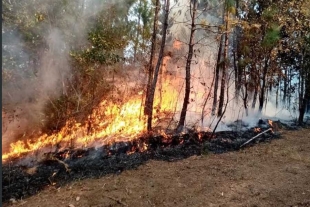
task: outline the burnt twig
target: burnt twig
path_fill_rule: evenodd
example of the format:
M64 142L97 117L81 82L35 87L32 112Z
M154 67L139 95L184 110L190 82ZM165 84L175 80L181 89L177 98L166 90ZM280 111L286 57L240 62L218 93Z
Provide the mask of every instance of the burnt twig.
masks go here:
M244 143L240 146L240 148L247 144L256 138L265 133L269 131L272 131L272 128L270 128L258 134Z

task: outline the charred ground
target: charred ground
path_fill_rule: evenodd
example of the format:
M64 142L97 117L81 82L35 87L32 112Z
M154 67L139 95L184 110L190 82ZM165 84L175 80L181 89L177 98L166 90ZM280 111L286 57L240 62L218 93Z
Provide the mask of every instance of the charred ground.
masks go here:
M118 174L125 170L136 169L149 160L154 160L175 161L185 159L191 156L212 153L217 154L232 151L239 150L241 145L256 135L270 127L266 122L258 123L261 131L257 132L252 128L236 131L239 127L248 127L241 122L235 122L231 126L235 131L227 131L218 132L213 135L209 132L203 132L197 133L193 132L182 134L174 135L168 138L165 136L153 136L143 137L130 142L119 142L112 145L104 146L97 149L93 148L83 149L68 149L44 154L44 157L28 156L21 158L12 159L3 164L3 201L5 202L11 199L19 199L28 197L37 193L47 186L61 187L73 181L89 178L99 178L106 175L113 174ZM249 146L259 142L265 142L280 137L278 133L268 131L249 143ZM148 150L141 149L146 145Z

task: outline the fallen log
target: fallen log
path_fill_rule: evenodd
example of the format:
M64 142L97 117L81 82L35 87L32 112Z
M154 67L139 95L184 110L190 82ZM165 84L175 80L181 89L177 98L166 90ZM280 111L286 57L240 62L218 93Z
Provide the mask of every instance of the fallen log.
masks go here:
M240 146L240 148L241 148L252 141L253 140L260 136L261 135L269 131L272 131L272 128L270 128L258 134L247 141Z

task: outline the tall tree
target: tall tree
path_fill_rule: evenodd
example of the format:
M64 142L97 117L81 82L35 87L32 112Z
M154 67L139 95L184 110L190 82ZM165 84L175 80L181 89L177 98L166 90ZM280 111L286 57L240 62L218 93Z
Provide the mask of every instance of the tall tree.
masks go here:
M153 107L155 94L156 86L159 73L160 66L161 66L164 54L165 43L166 41L166 36L168 25L169 10L170 4L170 0L166 0L165 3L165 13L164 18L163 31L161 45L157 62L154 73L154 76L151 81L151 85L150 86L148 95L146 99L147 103L146 103L145 107L147 110L147 130L150 131L152 130Z
M224 14L225 12L224 20L225 24L224 41L224 46L222 56L222 63L221 61L222 69L221 86L220 91L219 102L217 116L219 117L222 115L223 111L224 100L226 84L227 74L229 62L228 59L228 49L229 29L229 22L230 10L233 6L232 1L230 0L225 0L224 7Z
M197 9L197 4L198 4L197 0L192 0L190 4L190 8L191 24L189 41L188 46L188 55L187 55L185 71L186 71L185 84L185 92L183 104L180 116L180 119L177 127L177 131L179 131L183 129L185 122L186 115L189 102L190 92L191 88L190 84L191 78L191 74L190 70L191 70L192 59L194 51L194 44L195 46L194 39L194 35L196 28L195 19L196 21Z
M217 106L218 94L218 90L219 82L220 72L221 60L223 47L224 35L222 34L221 33L220 38L219 47L217 57L217 61L216 65L214 69L214 83L213 102L211 115L215 115Z
M134 21L135 23L133 27L131 32L133 37L133 60L134 62L138 60L140 61L144 59L145 54L149 54L145 51L148 47L149 41L151 37L151 24L150 24L153 20L153 15L154 13L151 7L149 2L146 0L137 0L135 4L133 6L132 11L130 14L131 16L136 18Z
M154 60L156 48L156 36L158 29L158 18L160 7L160 1L158 0L156 0L155 5L155 12L153 26L153 30L151 44L150 58L149 63L147 67L148 71L148 79L146 91L144 113L146 115L150 115L151 113L152 108L150 107L149 98L150 95L149 94L151 90L151 85L153 80L154 72ZM147 130L151 130L151 128Z

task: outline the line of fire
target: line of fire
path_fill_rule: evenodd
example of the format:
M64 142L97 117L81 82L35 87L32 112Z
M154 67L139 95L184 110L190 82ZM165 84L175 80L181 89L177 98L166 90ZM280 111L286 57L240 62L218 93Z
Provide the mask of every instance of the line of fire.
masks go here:
M252 3L248 1L154 0L123 1L122 7L113 1L98 1L92 0L74 1L63 4L59 0L49 3L4 1L3 21L3 83L2 130L3 200L32 195L47 185L61 185L82 177L97 177L137 167L150 159L173 161L186 158L190 156L239 150L257 143L279 138L281 126L292 129L305 124L310 107L310 69L309 30L304 29L309 24L308 13L298 7L307 8L303 2L295 5L283 3L275 9L273 3ZM285 15L288 7L292 7L290 15ZM305 19L302 24L296 17Z

